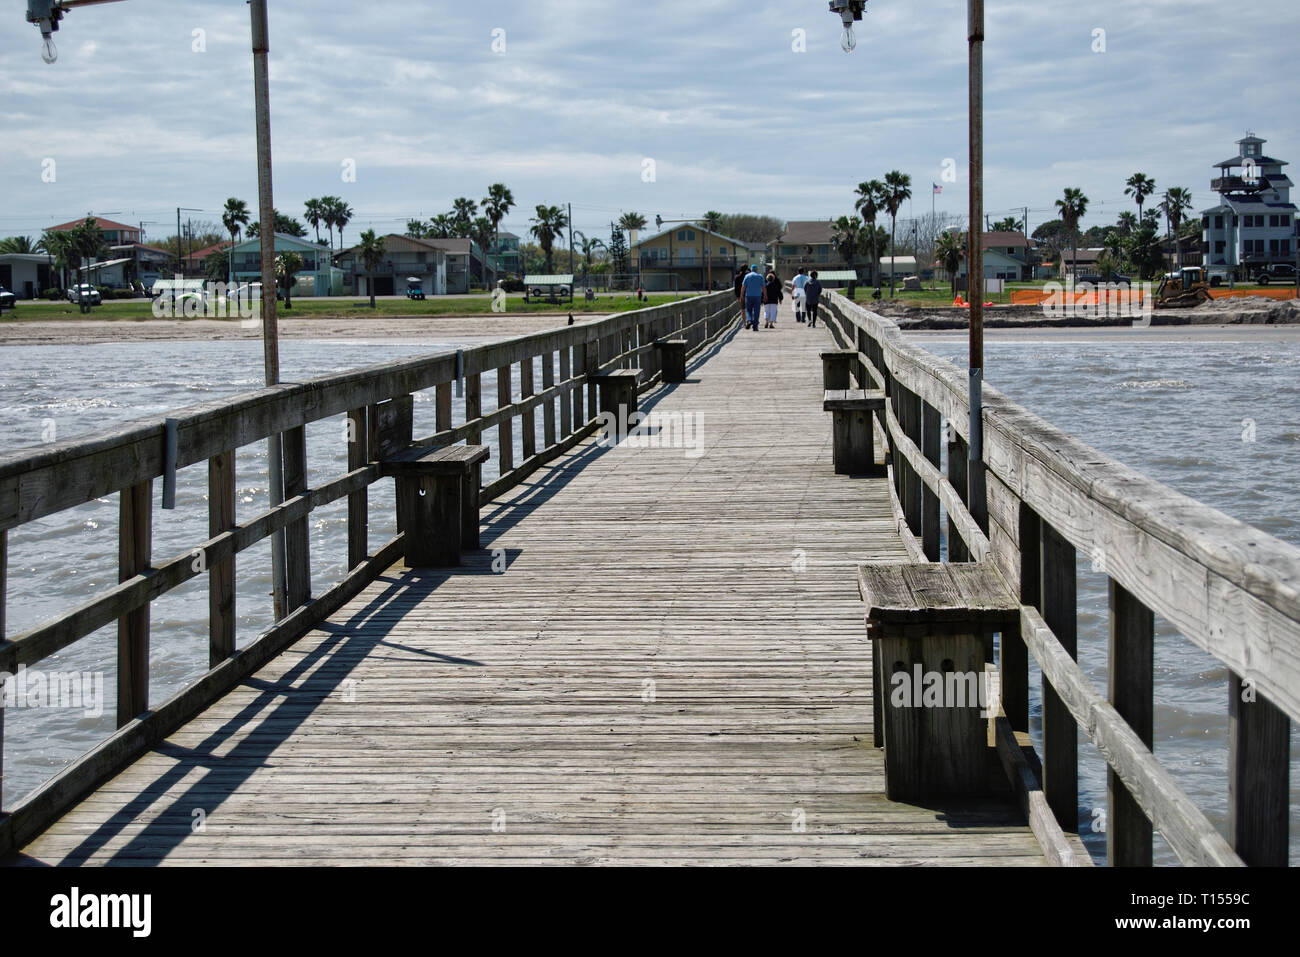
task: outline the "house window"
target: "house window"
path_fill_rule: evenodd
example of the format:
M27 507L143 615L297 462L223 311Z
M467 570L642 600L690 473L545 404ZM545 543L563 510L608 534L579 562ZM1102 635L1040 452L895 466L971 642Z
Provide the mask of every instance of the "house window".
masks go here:
M1224 218L1221 214L1214 217L1214 229L1218 230L1222 230L1224 227Z
M694 230L684 229L678 231L677 237L679 241L694 241L696 237Z
M417 255L417 261L421 263L427 263L427 252L419 252Z
M1215 242L1215 253L1222 255L1225 251L1226 242L1221 240Z

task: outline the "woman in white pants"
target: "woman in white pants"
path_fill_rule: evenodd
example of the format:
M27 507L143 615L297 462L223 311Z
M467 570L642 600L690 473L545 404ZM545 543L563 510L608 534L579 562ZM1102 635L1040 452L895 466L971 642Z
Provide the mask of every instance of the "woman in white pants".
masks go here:
M765 323L765 328L774 328L779 305L783 298L782 284L774 272L768 272L766 279L763 308Z

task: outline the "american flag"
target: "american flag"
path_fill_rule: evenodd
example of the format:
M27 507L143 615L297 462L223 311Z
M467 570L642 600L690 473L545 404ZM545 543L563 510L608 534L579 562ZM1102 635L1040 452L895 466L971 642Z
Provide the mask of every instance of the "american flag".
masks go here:
M942 186L938 184L932 182L933 194L942 194Z

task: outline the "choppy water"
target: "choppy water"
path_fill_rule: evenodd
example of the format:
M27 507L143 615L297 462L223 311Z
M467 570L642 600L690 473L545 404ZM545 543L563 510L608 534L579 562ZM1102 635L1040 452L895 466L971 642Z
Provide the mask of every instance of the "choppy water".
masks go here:
M986 342L986 380L1015 400L1126 464L1283 540L1300 545L1300 373L1300 343L1123 341L1081 337L1079 341L993 340ZM0 450L37 445L54 432L63 439L261 386L261 344L241 342L178 342L56 347L16 347L0 350ZM1227 802L1227 671L1157 619L1155 751L1184 789L1222 829ZM116 582L118 503L114 495L10 531L8 631L15 634ZM94 717L76 709L9 710L6 715L4 800L10 803L108 735L114 728L115 629L109 626L41 664L41 669L104 673L105 713ZM199 576L152 604L151 701L160 701L201 673L207 662L206 576ZM287 341L281 344L285 380L303 379L398 357L474 344L472 342ZM154 510L154 556L164 558L186 550L206 535L206 467L200 463L178 474L176 511ZM1079 659L1098 688L1106 688L1107 627L1105 578L1083 557L1079 567ZM242 644L271 624L269 542L262 542L237 558L238 638ZM310 519L315 593L342 576L346 557L346 502L315 511ZM338 476L346 469L342 416L309 425L307 445L311 485ZM1080 817L1089 848L1104 853L1104 833L1090 829L1095 809L1105 807L1105 764L1090 743L1080 741ZM260 444L242 449L237 460L237 515L241 521L266 509L265 448ZM371 547L394 535L391 493L382 482L371 490ZM922 336L922 346L963 366L966 339L956 336ZM416 435L434 432L433 402L422 393L415 408ZM1300 812L1293 801L1293 863L1299 863ZM483 383L484 411L492 411L496 385L489 374ZM1300 748L1293 747L1292 781L1300 780ZM496 450L485 467L485 480L495 477ZM1034 697L1033 732L1038 735L1039 701ZM1158 859L1174 860L1157 838ZM463 403L457 398L456 421L463 421Z
M985 381L1025 407L1112 457L1187 495L1295 545L1300 545L1300 344L1257 341L1256 335L1231 342L1139 341L1081 336L1077 341L992 339L985 342ZM1228 670L1212 656L1189 643L1157 615L1154 751L1175 779L1226 836ZM1078 658L1085 673L1104 694L1107 687L1108 613L1106 576L1093 570L1090 556L1080 554L1078 565ZM1091 827L1106 804L1106 765L1090 741L1080 736L1080 819L1084 840L1096 858L1104 857L1105 834ZM965 335L919 336L913 340L932 353L966 367L967 343ZM1031 659L1031 732L1041 750L1039 676ZM1300 863L1300 805L1292 800L1292 863ZM1300 745L1292 734L1292 795L1300 768ZM1176 861L1157 834L1157 861Z

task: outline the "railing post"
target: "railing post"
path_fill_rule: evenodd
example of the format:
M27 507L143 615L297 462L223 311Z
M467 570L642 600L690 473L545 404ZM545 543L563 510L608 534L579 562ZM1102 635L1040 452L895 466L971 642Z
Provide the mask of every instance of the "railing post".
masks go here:
M903 463L905 492L904 513L908 526L914 535L919 537L922 533L922 483L918 472L900 456ZM904 432L917 448L921 448L921 401L919 395L905 390L902 395L904 416L901 421Z
M1285 866L1288 862L1289 748L1289 720L1286 713L1259 694L1252 684L1229 672L1229 832L1235 852L1250 866Z
M7 569L7 529L0 529L0 642L7 640L6 621ZM5 712L3 696L0 696L0 815L4 814L3 792L4 770L4 722Z
M149 604L119 617L117 633L117 727L123 726L148 709L149 667ZM119 494L119 582L125 582L148 569L151 558L152 517L151 480L121 490Z
M467 424L480 418L482 414L481 381L481 373L476 372L472 374L466 374L464 388L465 415ZM472 445L481 444L482 429L476 426L467 429L466 444Z
M967 496L967 448L966 443L949 422L947 429L948 436L947 449L947 474L948 480L964 503ZM969 552L953 518L949 516L947 522L948 562L969 562ZM1035 555L1038 541L1035 537Z
M507 417L498 423L499 463L499 474L503 476L514 469L512 417ZM497 409L502 408L512 403L512 364L507 363L497 369Z
M1029 706L1028 647L1018 633L1003 633L1000 649L1001 680L1000 697L1003 710L1013 730L1024 732L1029 731ZM1041 570L1041 523L1037 513L1020 501L1018 518L1020 563L1019 576L1019 596L1021 604L1042 610ZM961 462L966 461L963 447Z
M348 569L356 568L368 556L368 488L362 488L348 495ZM368 434L368 418L366 406L348 411L348 440L347 454L349 472L364 467L369 461L370 440ZM450 422L442 424L440 413L437 429L450 428ZM450 416L449 403L446 414Z
M921 535L923 551L932 563L940 560L939 498L935 492L922 482L921 523ZM941 417L938 410L917 397L921 407L921 450L924 457L938 470L941 463Z
M1119 714L1149 749L1153 745L1153 683L1154 613L1112 578L1108 582L1110 614L1109 652L1109 700ZM1107 771L1108 812L1107 819L1107 859L1111 866L1149 867L1152 863L1152 826L1127 788L1108 764Z
M1077 724L1065 705L1044 676L1043 683L1043 764L1045 796L1060 826L1067 832L1078 832ZM1077 604L1076 556L1074 547L1045 521L1041 521L1040 555L1041 561L1042 616L1064 650L1073 658L1077 658Z
M452 396L453 385L450 381L435 385L435 431L442 432L452 428Z
M534 408L529 408L521 413L522 449L523 462L526 462L536 454L536 418ZM534 395L534 357L530 356L520 360L520 379L521 399L526 399Z
M235 556L226 559L209 565L209 668L215 667L235 652ZM209 537L214 537L230 530L235 524L236 495L235 484L235 450L227 450L209 459Z
M573 391L572 386L567 384L572 375L571 360L572 346L567 344L559 350L559 375L562 382L566 383L560 394L560 437L565 440L573 432L572 423L572 413Z
M587 378L586 386L587 400L587 411L585 423L595 419L598 412L598 390L594 377L597 373L600 363L600 337L583 343L582 347L583 363L583 372Z
M305 516L291 523L285 528L286 614L291 613L308 602L311 596L311 575L309 541L309 519ZM300 426L285 431L282 436L283 454L284 497L286 501L305 493L308 489L305 432L304 427Z
M543 407L543 439L545 448L549 449L557 443L556 429L555 398L551 397L547 399ZM542 355L542 389L545 391L555 386L555 367L556 357L554 351L548 351Z

